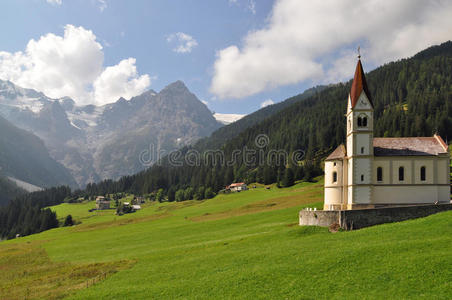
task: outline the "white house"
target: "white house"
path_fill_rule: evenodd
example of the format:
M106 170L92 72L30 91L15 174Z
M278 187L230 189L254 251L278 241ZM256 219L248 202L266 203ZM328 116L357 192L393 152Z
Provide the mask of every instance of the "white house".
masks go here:
M374 114L374 109L371 96L368 89L360 58L357 65L348 101L346 117L347 129L346 146L340 145L328 156L325 162L325 189L324 210L336 210L370 208L392 206L414 205L450 202L450 184L449 171L450 157L447 145L439 135L428 137L378 138L373 138Z
M233 183L225 188L228 189L232 191L242 191L247 190L247 185L243 182L239 182L241 183Z

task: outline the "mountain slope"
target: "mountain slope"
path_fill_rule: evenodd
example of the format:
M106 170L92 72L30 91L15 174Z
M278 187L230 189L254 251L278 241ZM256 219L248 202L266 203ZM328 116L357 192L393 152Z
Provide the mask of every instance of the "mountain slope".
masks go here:
M163 150L167 153L175 148L193 143L221 126L215 119L206 106L179 81L169 85L158 93L150 90L128 101L122 98L113 103L102 106L77 106L71 98L52 99L34 90L21 88L8 81L0 81L0 115L19 127L32 132L42 139L50 151L52 157L69 169L80 186L108 178L116 179L121 176L135 173L142 170L156 160L156 153ZM154 152L140 160L140 153L146 153L151 148Z
M223 161L201 160L199 164L186 163L182 157L180 161L183 165L177 167L166 158L160 166L151 167L147 171L111 184L102 183L85 192L89 194L98 189L106 191L132 191L136 193L145 193L154 192L161 188L170 196L176 189L186 189L189 185L196 190L202 190L207 187L217 191L233 181L261 182L267 184L279 181L287 173L293 173L294 179L310 179L314 175L321 172L321 160L345 140L345 121L344 116L348 94L351 86L351 80L346 83L340 83L329 87L302 101L295 103L273 115L240 132L237 136L230 139L216 138L214 134L196 145L195 150L215 149L204 145L217 145ZM375 104L375 136L432 136L436 131L446 140L452 136L452 41L421 52L413 57L384 65L366 75L369 88ZM285 162L278 156L270 155L275 150L282 151L289 158L303 150L305 156L295 162L291 159ZM262 134L266 135L265 145L256 144L256 139ZM245 149L255 155L252 160L244 158ZM182 154L186 153L190 156L189 148L183 148ZM235 155L240 151L242 155Z
M195 147L200 150L211 149L215 149L220 147L229 140L235 137L243 131L281 111L286 108L298 102L312 97L326 88L328 87L320 85L306 90L302 93L278 103L264 107L232 123L220 128L215 131L208 137L200 140Z
M37 137L31 133L16 127L0 116L0 126L1 130L0 139L0 163L1 173L40 187L48 187L58 185L65 185L76 186L75 182L68 170L51 158L43 142Z

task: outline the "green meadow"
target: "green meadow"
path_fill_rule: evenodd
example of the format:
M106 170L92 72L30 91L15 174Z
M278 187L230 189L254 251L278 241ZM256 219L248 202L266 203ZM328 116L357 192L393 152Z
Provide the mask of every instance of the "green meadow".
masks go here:
M87 212L95 203L64 204L53 207L61 220L70 213L79 225L50 230L42 233L0 243L0 299L173 299L177 298L190 299L260 299L371 299L378 298L399 299L403 298L450 299L452 295L452 211L415 220L382 225L355 231L330 233L327 228L297 226L298 212L305 207L322 207L323 195L323 181L312 183L299 183L289 188L279 189L273 186L269 190L261 187L244 192L218 196L210 200L173 203L146 203L140 211L122 216L114 216L114 210Z

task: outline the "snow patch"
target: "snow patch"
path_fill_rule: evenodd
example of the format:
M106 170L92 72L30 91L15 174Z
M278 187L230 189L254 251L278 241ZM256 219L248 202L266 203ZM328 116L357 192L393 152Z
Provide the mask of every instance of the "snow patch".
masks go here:
M220 113L216 113L213 115L216 120L226 125L237 121L245 116L245 114L228 114Z

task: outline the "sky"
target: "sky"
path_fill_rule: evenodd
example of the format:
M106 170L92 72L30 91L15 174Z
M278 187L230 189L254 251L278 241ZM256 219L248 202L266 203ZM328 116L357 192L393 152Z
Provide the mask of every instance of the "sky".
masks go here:
M114 102L120 97L128 99L150 89L158 91L176 80L183 80L188 88L214 112L221 113L247 114L267 105L281 101L316 85L349 80L353 75L359 45L365 71L369 71L382 64L410 56L427 47L452 39L452 1L401 0L397 1L373 0L365 1L343 0L306 1L298 0L132 0L3 0L0 4L0 79L9 80L21 86L38 90L53 98L69 96L80 105L93 104L99 105Z

